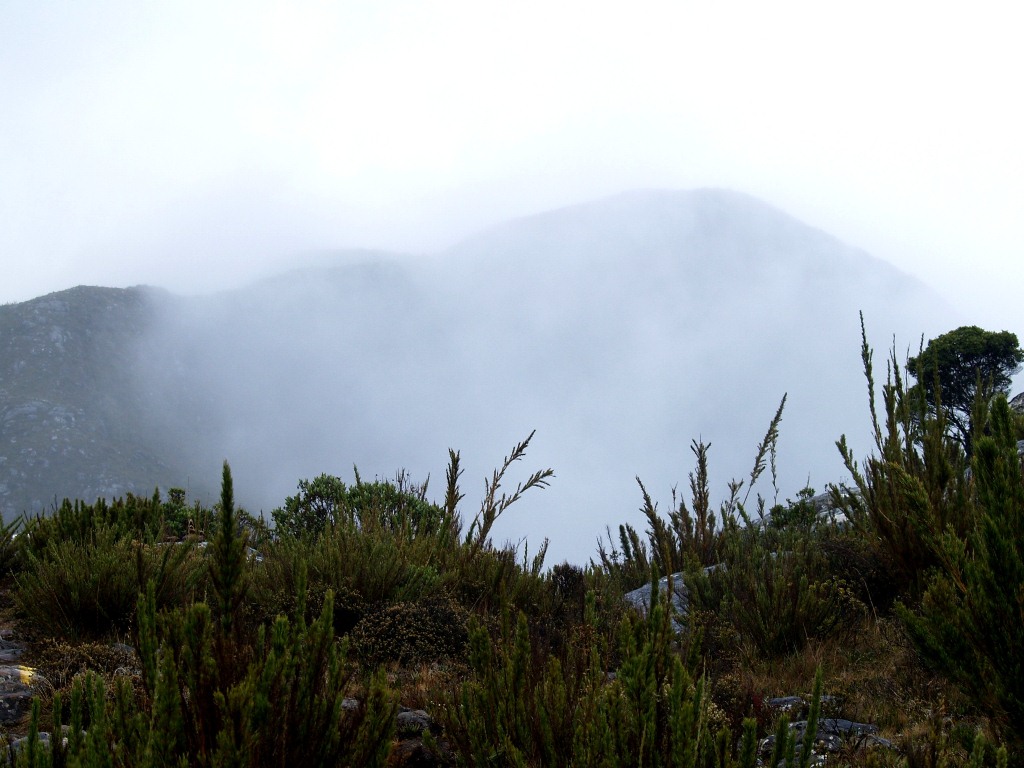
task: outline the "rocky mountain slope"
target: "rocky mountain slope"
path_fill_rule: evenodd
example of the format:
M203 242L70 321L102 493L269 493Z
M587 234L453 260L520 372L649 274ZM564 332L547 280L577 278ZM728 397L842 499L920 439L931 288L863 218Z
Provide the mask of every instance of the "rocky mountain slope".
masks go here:
M149 331L157 296L152 290L79 287L15 305L0 306L0 507L6 520L21 512L42 512L66 496L89 499L118 496L128 492L150 494L157 483L165 483L176 476L168 463L174 457L141 429L149 405L139 384L139 340Z

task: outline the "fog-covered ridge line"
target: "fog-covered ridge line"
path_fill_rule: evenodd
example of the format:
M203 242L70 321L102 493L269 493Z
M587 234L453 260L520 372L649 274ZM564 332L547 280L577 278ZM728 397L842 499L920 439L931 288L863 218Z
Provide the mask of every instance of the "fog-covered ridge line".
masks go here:
M319 257L316 263L216 295L178 296L159 289L78 288L0 309L0 413L11 412L0 434L0 502L5 516L48 508L56 497L180 486L207 503L223 459L231 460L239 500L255 511L277 507L300 479L326 472L351 480L353 464L364 477L389 476L404 466L414 478L442 478L449 446L463 451L469 515L483 479L517 441L536 428L528 468L552 466L557 479L498 525L498 538L551 540L551 558L585 561L603 527L639 516L635 475L660 499L692 469L691 438L710 441L713 486L724 493L725 480L749 474L753 451L784 393L790 393L780 441L778 494L791 496L808 481L819 490L843 473L833 442L845 432L859 450L867 450L866 400L859 355L861 309L876 344L906 343L956 327L959 318L921 283L751 197L723 190L669 191L638 191L510 221L429 256L352 249ZM29 401L41 404L30 419L22 410Z

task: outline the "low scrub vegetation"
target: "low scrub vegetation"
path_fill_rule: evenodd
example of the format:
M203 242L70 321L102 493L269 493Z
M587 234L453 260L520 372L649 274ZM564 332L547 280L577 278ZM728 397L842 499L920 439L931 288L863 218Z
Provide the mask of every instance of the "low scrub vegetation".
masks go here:
M428 710L435 727L418 737L421 757L439 765L720 767L811 763L770 698L799 693L809 698L808 733L837 705L845 718L876 724L896 749L838 753L843 764L928 766L1024 764L1024 676L1024 477L1017 445L1024 427L1003 396L978 386L969 439L947 426L945 411L907 385L892 354L878 414L871 348L862 346L876 446L862 465L839 440L852 482L770 507L757 492L766 475L775 486L775 458L785 398L756 450L750 476L730 484L717 504L708 482L709 446L696 441L688 495L674 494L665 516L640 482L646 529L624 525L600 542L590 564L546 566L544 545L532 555L491 542L492 526L514 503L550 482L551 470L535 471L513 488L509 479L533 436L517 445L488 479L476 514L463 511L460 455L451 451L443 498L432 502L427 489L400 474L391 482L346 482L327 475L301 482L267 526L235 506L230 467L223 466L221 500L210 509L188 505L180 490L104 503L65 502L50 515L0 527L0 558L10 619L30 644L29 659L52 684L11 732L28 735L13 757L19 764L75 766L398 765L396 714L400 706ZM685 582L689 604L685 618L655 585L665 575ZM649 608L643 616L625 605L624 592L649 588ZM44 744L39 732L62 733L68 737Z

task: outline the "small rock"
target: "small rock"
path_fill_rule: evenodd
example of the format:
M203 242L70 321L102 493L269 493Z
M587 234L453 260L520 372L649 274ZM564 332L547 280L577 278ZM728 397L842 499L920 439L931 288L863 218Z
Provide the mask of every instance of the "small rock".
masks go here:
M410 710L403 707L397 716L397 732L400 737L412 735L416 736L421 734L425 731L431 730L433 726L433 721L424 710Z
M18 755L24 750L27 749L28 737L26 736L14 740L9 744L10 754L17 760ZM48 752L51 744L52 737L50 732L42 731L38 733L39 742ZM68 740L65 735L62 739L62 746L66 748L68 744ZM63 727L66 733L67 726Z
M877 726L870 724L859 723L840 718L824 718L819 721L819 732L832 733L846 737L851 736L858 736L868 734L875 734L879 730Z
M40 688L49 686L49 681L30 667L18 665L0 666L0 724L7 724L17 721L28 711L33 697L39 693Z
M6 636L0 634L0 663L9 663L17 661L22 655L24 651L24 645L13 640Z
M811 766L825 764L827 755L837 753L847 746L852 746L856 748L876 747L896 749L890 741L877 736L878 727L871 724L860 723L841 718L823 718L818 721L812 752ZM803 748L808 721L802 720L789 724L796 743L795 751L798 755ZM771 735L761 741L758 750L762 760L769 758L775 746L775 736ZM806 704L801 697L785 697L771 701L798 707Z
M672 584L672 594L671 603L673 611L672 625L674 630L681 633L685 627L681 620L688 614L689 602L688 589L684 582L684 574L680 572L668 577L663 577L658 583L659 594L663 597L668 594L670 579ZM649 610L652 589L650 583L624 594L624 600L635 608L642 616L646 616Z
M801 711L805 704L804 699L799 696L788 696L769 699L768 706L779 711L788 713L796 709Z

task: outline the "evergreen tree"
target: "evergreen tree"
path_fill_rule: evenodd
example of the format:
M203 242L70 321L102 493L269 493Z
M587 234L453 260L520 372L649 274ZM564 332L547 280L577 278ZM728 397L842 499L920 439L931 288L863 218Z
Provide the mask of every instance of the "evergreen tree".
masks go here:
M224 638L233 638L236 628L235 615L244 600L247 587L246 559L247 539L246 533L240 527L234 504L233 483L229 465L226 460L223 465L219 523L213 543L213 556L209 569Z
M919 382L911 394L923 399L931 413L941 412L953 434L970 456L972 449L972 440L977 420L975 413L979 403L984 410L994 395L1001 393L1008 395L1012 376L1018 372L1024 357L1016 335L1007 331L989 332L975 326L965 326L932 339L919 355L908 360L907 369Z

